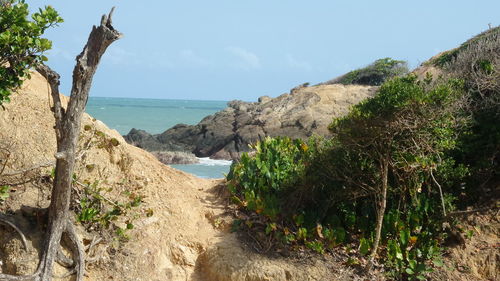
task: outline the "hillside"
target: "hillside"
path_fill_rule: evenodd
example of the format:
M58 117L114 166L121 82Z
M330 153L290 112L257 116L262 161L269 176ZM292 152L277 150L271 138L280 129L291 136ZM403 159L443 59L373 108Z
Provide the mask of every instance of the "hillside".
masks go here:
M82 128L81 151L76 170L77 179L82 182L93 182L97 180L106 188L113 188L106 196L115 200L124 200L132 192L144 196L143 202L135 214L134 229L127 231L129 242L119 243L113 233L77 227L80 237L86 244L101 240L87 252L87 280L235 280L320 280L325 276L348 275L350 270L332 268L324 262L320 261L306 265L263 257L249 250L229 231L231 218L224 214L226 210L224 193L219 186L220 181L200 179L162 164L147 152L126 143L116 131L109 129L101 122L85 114ZM2 163L8 163L0 177L1 183L13 186L6 201L0 204L0 211L10 216L26 234L28 242L28 252L23 252L20 238L8 227L0 226L0 272L15 274L29 274L35 269L43 230L33 222L34 217L25 210L27 206L35 209L48 206L51 183L50 176L55 150L54 119L50 111L46 81L37 73L33 73L31 80L26 81L22 89L12 96L12 100L0 113L0 142L2 146ZM119 142L116 146L103 145L103 140L110 140L114 138ZM74 193L79 194L85 193L81 185L74 185ZM57 265L56 274L63 275L68 271ZM125 219L119 219L116 226L125 226ZM71 280L70 277L57 280Z

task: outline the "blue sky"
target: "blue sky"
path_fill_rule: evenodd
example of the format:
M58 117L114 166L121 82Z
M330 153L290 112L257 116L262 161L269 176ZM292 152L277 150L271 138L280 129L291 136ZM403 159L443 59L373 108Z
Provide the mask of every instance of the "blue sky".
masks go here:
M227 0L169 1L91 0L82 1L52 0L27 1L32 9L52 4L66 21L46 34L53 42L53 49L48 53L49 65L62 75L62 92L69 93L75 56L82 50L92 26L99 23L101 16L115 6L114 25L125 36L110 46L102 61L94 80L91 96L158 98L167 99L227 100L238 99L254 101L261 95L277 96L304 82L319 83L384 57L407 60L412 68L439 52L455 47L472 36L488 28L488 24L495 26L500 24L500 0L426 0L412 1L396 0L306 1L284 0L259 0L247 1Z

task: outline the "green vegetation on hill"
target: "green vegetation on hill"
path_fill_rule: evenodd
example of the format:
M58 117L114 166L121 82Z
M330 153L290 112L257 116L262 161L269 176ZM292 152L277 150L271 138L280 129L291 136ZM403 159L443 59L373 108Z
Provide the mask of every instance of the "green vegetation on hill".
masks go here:
M428 62L434 65L440 67L445 67L449 65L454 63L454 62L460 54L474 52L480 49L482 51L489 47L498 48L498 42L500 35L500 26L488 30L483 32L476 36L468 40L456 48L448 51L443 52L443 53Z
M484 32L462 44L453 60L442 67L448 75L462 79L465 83L468 90L468 101L465 110L470 118L470 129L466 134L462 134L454 156L459 162L470 166L471 176L467 179L469 185L479 185L483 187L490 185L500 179L500 59L500 26ZM469 201L475 202L482 191L470 195Z
M412 74L390 79L382 84L377 95L353 107L347 116L333 120L329 128L334 136L327 140L315 139L305 142L283 138L268 138L255 145L256 152L254 156L243 155L240 162L233 164L227 178L229 189L235 202L247 213L237 225L247 228L253 235L278 247L300 248L307 247L321 253L346 249L382 262L389 277L400 280L422 280L434 268L442 265L441 255L443 246L455 222L450 214L458 208L478 204L478 194L484 194L485 186L499 180L500 116L499 42L485 39L484 33L474 40L470 40L466 49L447 65L446 74L436 79L429 74L421 80Z
M408 73L407 63L405 61L390 59L392 58L382 58L384 59L379 59L367 66L363 68L357 69L350 72L327 82L324 84L342 84L346 85L351 84L378 86L387 80L395 77L404 75Z

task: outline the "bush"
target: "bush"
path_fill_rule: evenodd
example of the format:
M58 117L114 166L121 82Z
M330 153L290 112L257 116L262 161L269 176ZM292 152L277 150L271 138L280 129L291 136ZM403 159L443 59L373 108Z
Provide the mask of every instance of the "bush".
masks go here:
M392 78L404 75L408 73L407 62L399 60L394 60L390 58L383 58L385 59L380 59L365 67L350 72L346 74L329 81L323 84L342 84L346 85L351 84L367 85L378 86L382 84L386 81Z
M461 98L464 94L462 81L451 80L432 87L411 75L386 82L380 89L378 95L355 106L346 117L335 119L330 128L334 134L332 139L305 146L302 142L285 139L268 139L256 146L256 154L252 157L245 155L240 162L233 166L228 177L230 191L242 208L259 215L261 222L267 225L264 232L282 243L294 246L303 245L320 253L344 243L359 243L358 253L362 255L370 254L374 258L379 243L388 248L381 255L394 270L394 277L410 279L421 278L432 268L431 260L440 265L439 243L444 239L441 233L445 210L450 210L453 198L450 194L460 183L467 170L464 166L456 164L449 154L455 147L460 132L467 124L460 113ZM254 221L247 224L252 230L259 231Z
M462 135L454 157L459 163L470 166L471 172L468 182L469 194L475 193L479 196L485 194L483 188L495 183L500 179L500 121L500 73L500 26L488 30L467 41L458 48L449 52L451 57L442 63L435 63L443 68L446 74L463 80L467 89L467 95L468 103L465 109L471 120L470 130ZM473 196L471 201L477 200L477 196Z
M244 159L231 169L229 186L234 198L247 213L245 225L254 233L264 232L267 240L293 247L307 247L321 254L345 243L347 249L354 243L359 245L357 253L384 261L390 277L402 280L424 280L427 273L442 265L441 246L448 235L443 230L444 225L454 226L448 215L458 205L467 205L486 193L477 191L488 181L494 183L499 181L500 143L500 81L499 72L500 50L499 27L466 42L459 48L445 55L444 71L448 74L434 82L430 74L421 82L413 75L393 78L382 84L377 95L354 106L347 116L335 119L329 127L333 134L331 139L312 142L305 151L289 140L283 144L280 140L266 139L264 146L276 146L281 149L258 149L254 156L245 155ZM347 74L333 81L337 83L351 83L371 71L359 70ZM286 160L277 161L267 153ZM271 170L267 163L277 164ZM379 243L384 251L377 252Z
M246 153L243 154L239 162L233 164L227 177L229 181L229 188L236 200L250 210L268 217L275 220L282 211L283 204L286 203L282 195L287 193L289 188L302 176L311 154L310 145L300 140L293 140L287 137L283 137L273 138L267 137L262 141L257 143L253 147L256 151L255 155L250 156Z

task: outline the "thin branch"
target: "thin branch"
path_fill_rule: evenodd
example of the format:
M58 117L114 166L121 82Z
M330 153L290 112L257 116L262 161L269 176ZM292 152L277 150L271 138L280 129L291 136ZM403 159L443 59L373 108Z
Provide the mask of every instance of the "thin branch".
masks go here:
M13 275L5 274L0 273L0 280L5 281L38 281L36 278L38 277L40 273L38 272L35 273L31 275L17 276Z
M10 226L12 228L18 233L21 238L25 251L29 250L28 249L28 247L26 239L24 233L13 223L9 221L8 217L2 214L0 214L0 223L6 225Z
M55 128L56 130L57 138L59 139L61 135L61 131L62 127L61 126L64 115L64 110L62 107L59 90L60 78L59 74L54 71L49 67L45 65L39 65L36 69L47 81L49 83L51 90L51 94L54 104L53 110L56 124Z
M116 207L119 207L118 204L117 204L111 200L107 198L101 194L98 194L99 198L100 197L109 203ZM90 187L88 185L75 180L75 183L87 189L88 188Z
M55 161L46 161L48 162L41 163L25 169L21 170L14 171L7 173L1 175L4 176L13 176L26 173L26 172L30 172L30 171L42 168L54 166L55 165Z
M62 251L62 248L59 248L57 252L56 258L56 262L62 266L68 268L73 267L74 265L74 261L66 256Z
M438 186L440 194L441 201L443 212L443 216L446 217L446 210L445 205L444 198L441 186L437 181L434 176L433 173L433 169L431 169L430 172L430 174L435 184Z
M449 213L448 212L447 218L450 218L455 216L466 215L482 211L498 209L500 208L495 206L493 207L487 207L478 209L463 211L457 211Z
M94 236L90 244L86 247L85 246L85 251L88 252L94 247L102 241L102 238L95 236Z
M10 158L10 151L7 149L3 149L6 151L7 151L6 157L4 162L3 163L0 173L0 175L3 175L3 173L7 165L8 161Z

